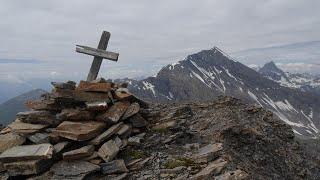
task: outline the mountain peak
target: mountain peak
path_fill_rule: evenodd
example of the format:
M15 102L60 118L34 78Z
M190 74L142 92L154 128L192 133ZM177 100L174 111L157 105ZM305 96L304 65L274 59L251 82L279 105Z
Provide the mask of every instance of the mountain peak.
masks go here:
M281 70L281 69L276 66L275 62L271 61L267 63L260 69L259 68L259 72L265 75L270 75L275 76L273 75L282 76L286 74Z

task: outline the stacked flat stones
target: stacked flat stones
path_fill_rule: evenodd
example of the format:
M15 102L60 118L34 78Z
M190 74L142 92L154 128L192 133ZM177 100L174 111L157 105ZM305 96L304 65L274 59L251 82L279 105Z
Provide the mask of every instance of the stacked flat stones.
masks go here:
M118 153L128 146L133 146L139 144L144 135L143 131L147 125L147 122L139 112L146 104L138 99L129 92L125 84L117 84L103 80L105 79L99 79L91 82L81 81L77 87L76 83L71 81L64 83L51 83L54 87L51 93L43 95L40 100L27 102L27 107L31 109L30 111L18 113L17 119L1 131L0 140L0 169L3 175L17 177L40 179L49 176L54 179L82 179L95 172L107 175L112 174L119 174L129 172L123 160L117 158Z

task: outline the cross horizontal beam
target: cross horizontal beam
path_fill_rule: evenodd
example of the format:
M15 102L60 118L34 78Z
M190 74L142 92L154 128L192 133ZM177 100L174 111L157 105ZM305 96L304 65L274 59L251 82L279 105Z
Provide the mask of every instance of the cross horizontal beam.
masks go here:
M76 46L76 52L82 53L84 54L91 55L97 57L103 58L104 59L108 59L113 61L117 61L119 56L119 54L117 53L107 51L99 49L92 48L87 46L77 45Z

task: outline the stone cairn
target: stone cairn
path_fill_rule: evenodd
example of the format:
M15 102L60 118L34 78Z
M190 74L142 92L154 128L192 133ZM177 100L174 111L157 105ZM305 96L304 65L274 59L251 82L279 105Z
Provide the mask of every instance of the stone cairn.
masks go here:
M0 144L0 168L7 176L29 178L34 179L47 177L49 173L53 179L63 179L67 178L76 179L82 179L91 174L100 174L103 176L114 174L119 174L128 172L125 162L117 156L119 152L123 150L128 146L133 146L139 144L145 134L144 132L147 122L140 112L147 104L130 94L125 84L117 84L100 79L89 82L81 80L77 87L75 82L71 81L64 83L51 83L54 87L51 93L44 94L40 100L27 102L26 106L32 110L25 112L21 112L17 114L17 119L1 131Z

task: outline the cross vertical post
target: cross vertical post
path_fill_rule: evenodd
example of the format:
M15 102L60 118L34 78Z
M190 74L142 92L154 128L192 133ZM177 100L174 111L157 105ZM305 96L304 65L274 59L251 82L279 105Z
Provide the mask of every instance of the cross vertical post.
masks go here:
M111 34L109 32L105 31L103 31L97 49L85 46L77 45L76 48L76 52L94 56L94 58L89 72L87 77L87 81L91 81L96 79L98 75L100 68L103 59L108 59L113 61L117 61L118 59L119 54L118 53L110 52L106 51L110 37Z

